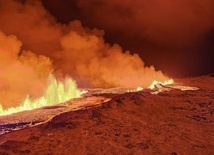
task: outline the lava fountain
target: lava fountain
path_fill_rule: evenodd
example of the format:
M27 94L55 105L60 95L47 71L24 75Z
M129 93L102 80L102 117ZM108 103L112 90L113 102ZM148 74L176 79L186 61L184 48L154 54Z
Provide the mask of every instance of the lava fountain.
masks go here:
M31 98L28 94L24 101L20 104L20 106L8 108L9 109L3 109L2 105L0 103L0 116L4 115L8 115L10 114L28 110L32 110L38 108L46 106L49 106L64 102L65 102L73 98L77 98L81 97L81 92L77 88L75 81L73 81L70 77L66 77L63 81L57 81L55 77L51 74L50 74L48 79L49 81L49 85L46 90L43 96L35 99Z
M132 89L124 92L139 91L150 86L150 84L153 89L155 84L165 84L172 83L169 78L160 71L156 70L154 66L146 66L138 54L133 54L129 51L124 51L120 45L116 44L111 45L104 40L104 31L96 28L92 29L82 26L81 21L72 21L68 24L62 24L57 22L51 14L44 8L40 2L33 3L14 1L0 1L0 67L0 115L7 115L27 110L31 110L45 106L55 105L81 96L81 92L77 88L76 84L69 76L62 81L58 81L53 75L49 75L49 86L46 85L49 73L53 72L55 74L69 75L74 78L79 86L85 88L102 88L102 90L113 88L119 88L118 91Z
M77 87L76 82L69 77L66 77L63 81L59 81L51 74L50 73L48 80L49 80L49 84L43 96L42 96L38 98L32 98L28 95L20 105L20 106L15 107L11 107L7 109L4 109L0 103L0 116L13 114L14 113L23 112L21 111L31 110L47 106L50 106L65 102L70 100L74 98L78 98L81 97L82 92L85 93L85 91L80 91ZM149 89L154 89L155 85L161 84L164 85L172 84L174 83L173 79L171 79L162 83L162 82L155 81L150 85ZM126 92L132 92L144 90L143 89L142 87L137 87L137 88L133 90L129 90Z

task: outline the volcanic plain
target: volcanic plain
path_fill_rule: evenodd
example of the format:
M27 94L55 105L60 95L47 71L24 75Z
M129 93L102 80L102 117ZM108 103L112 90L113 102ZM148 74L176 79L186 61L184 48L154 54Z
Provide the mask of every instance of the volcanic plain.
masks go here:
M60 155L65 154L79 155L84 154L90 155L111 154L135 154L139 155L144 154L159 154L174 155L187 154L214 155L214 78L212 73L211 75L189 78L183 78L175 79L175 82L185 86L190 86L200 88L197 90L191 90L183 91L179 89L172 89L169 91L163 91L157 94L151 94L151 92L144 90L137 92L129 92L120 94L114 93L102 93L91 96L86 96L80 99L84 106L80 106L74 110L68 110L52 116L44 122L37 125L23 128L19 130L10 132L0 135L0 155L25 154L45 155L46 154ZM92 98L100 103L98 104L90 104L89 100ZM71 105L76 102L81 103L77 99L66 103ZM15 118L18 118L22 114L17 114ZM42 112L44 116L44 110L37 114L38 115ZM55 109L62 107L54 106Z

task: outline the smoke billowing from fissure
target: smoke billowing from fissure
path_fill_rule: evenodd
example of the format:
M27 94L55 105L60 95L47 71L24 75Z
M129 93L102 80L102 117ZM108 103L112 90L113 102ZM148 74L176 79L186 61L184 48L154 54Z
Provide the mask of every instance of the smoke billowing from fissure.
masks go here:
M40 1L26 1L24 4L14 0L0 0L0 86L0 102L6 107L13 106L19 103L28 94L33 97L41 96L47 86L47 78L50 72L53 72L56 76L60 77L67 74L73 77L77 82L79 86L86 87L139 87L137 86L147 87L155 80L162 82L169 79L160 71L156 71L153 66L147 67L137 54L131 55L129 51L123 51L121 47L117 44L111 45L105 42L103 38L104 31L96 29L91 29L83 27L79 21L72 21L66 25L60 24L45 10Z
M0 32L0 102L6 107L17 105L25 98L27 94L32 96L37 97L42 95L47 83L47 78L52 69L52 64L51 60L47 57L40 55L35 54L30 51L21 51L21 46L22 44L20 40L18 40L16 36L12 35L7 36L2 32ZM22 52L20 56L19 55L20 52Z
M153 64L157 67L162 69L170 75L179 76L190 76L208 74L206 73L214 72L213 61L213 52L214 46L213 42L214 38L214 0L151 0L98 0L64 0L63 2L60 0L43 0L43 2L46 7L60 21L66 23L72 19L80 19L84 25L92 27L98 27L105 30L106 34L105 37L110 43L118 42L123 48L130 49L134 52L138 52L140 56L148 64Z

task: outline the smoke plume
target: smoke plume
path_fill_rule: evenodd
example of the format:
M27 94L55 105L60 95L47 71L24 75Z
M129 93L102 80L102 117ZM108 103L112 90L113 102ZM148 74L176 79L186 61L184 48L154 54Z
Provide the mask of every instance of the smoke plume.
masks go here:
M79 14L74 17L70 16L70 18L78 18L82 20L84 24L93 27L95 26L104 29L107 33L107 39L111 41L117 42L127 49L136 50L147 63L156 65L172 75L186 75L203 74L207 71L213 71L213 59L212 61L214 45L206 42L213 42L214 38L214 1L212 0L162 0L154 0L150 1L146 0L86 0L76 0L75 2L67 0L67 4L73 4L73 10L77 10ZM64 17L59 13L55 13L58 18L67 23L68 18ZM53 5L52 8L60 8L60 5ZM55 4L60 4L59 0L55 0ZM69 13L73 13L72 8ZM46 2L47 0L43 2L48 6Z
M160 71L156 71L153 66L146 67L144 63L137 54L132 54L128 51L124 51L119 45L115 44L111 45L105 42L103 38L105 32L96 28L92 29L82 26L80 21L71 21L68 25L57 23L53 16L43 7L40 1L32 1L32 0L21 2L13 0L0 0L0 30L2 31L0 34L0 69L0 101L6 106L10 106L10 103L16 103L26 95L37 96L41 95L47 83L48 74L52 71L58 76L69 74L75 79L80 86L85 87L129 87L133 88L138 86L147 87L155 80L162 82L169 79Z
M0 53L1 51L0 58L0 103L2 103L4 107L8 107L16 105L25 98L27 94L33 97L37 97L42 95L47 83L47 78L52 69L51 63L50 59L44 56L39 56L29 51L22 51L21 57L19 54L21 51L21 46L22 44L20 40L18 40L16 36L12 35L6 36L4 33L0 32Z

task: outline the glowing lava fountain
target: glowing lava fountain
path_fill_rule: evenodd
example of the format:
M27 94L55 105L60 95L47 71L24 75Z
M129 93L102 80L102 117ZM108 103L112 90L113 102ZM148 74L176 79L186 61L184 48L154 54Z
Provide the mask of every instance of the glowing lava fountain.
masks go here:
M66 77L63 81L57 81L55 77L54 76L50 74L49 79L49 84L43 96L39 98L34 99L32 98L28 95L22 103L17 107L12 107L7 109L3 109L2 105L0 103L0 116L7 115L28 110L31 110L47 106L55 105L61 103L65 102L73 98L78 98L82 96L80 95L87 92L85 91L80 91L77 87L76 83L70 77ZM155 80L153 82L149 87L151 90L155 88L155 86L159 84L164 85L172 84L175 82L171 79L162 83ZM128 92L132 92L144 90L143 89L142 87L135 88L137 89L126 91Z
M77 98L81 97L81 93L77 88L76 84L70 77L66 77L64 81L57 81L56 78L52 75L50 75L48 81L49 79L49 85L46 90L43 96L39 98L35 99L30 98L29 94L24 101L17 107L12 107L8 109L3 109L2 105L0 103L0 116L4 115L8 115L10 114L28 110L31 110L42 107L47 106L53 105L67 101L73 98Z

